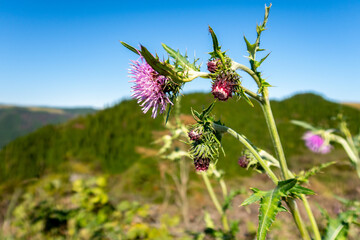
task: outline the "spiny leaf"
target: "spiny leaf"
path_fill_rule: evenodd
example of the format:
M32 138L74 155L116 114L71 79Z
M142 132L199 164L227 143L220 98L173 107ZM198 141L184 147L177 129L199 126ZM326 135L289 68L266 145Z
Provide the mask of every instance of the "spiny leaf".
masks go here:
M242 202L240 206L246 206L258 201L267 193L263 191L258 191L260 192L256 192L252 194L252 195Z
M203 111L200 116L200 119L202 119L207 116L209 115L209 114L212 110L215 104L215 102L213 102L207 109L203 110Z
M172 69L169 68L165 66L156 58L143 46L141 44L141 53L142 55L145 59L148 64L156 71L160 74L165 76L169 76Z
M167 51L170 56L176 61L176 63L185 68L189 68L195 70L195 71L199 71L199 69L193 64L188 61L186 56L182 56L179 51L176 51L168 46L166 44L162 43L163 48Z
M288 179L290 180L280 181L277 187L271 191L267 192L267 194L260 200L259 219L259 224L257 236L257 240L265 240L268 231L274 220L276 216L279 211L284 210L281 206L281 197L286 196L289 190L294 187L297 181L296 179Z
M313 195L316 193L313 190L303 187L297 184L297 185L294 186L290 191L290 193L294 195L299 198L301 194L308 195Z
M213 42L214 53L215 52L216 52L220 51L220 47L216 36L212 28L209 26L209 31L211 35Z
M138 55L139 55L139 50L138 50L130 45L122 41L119 42L123 45L123 46L127 48L131 51Z
M196 120L200 120L200 113L199 113L195 110L192 108L191 107L191 112L192 114L194 119Z
M248 57L253 60L254 60L254 56L256 52L256 42L255 44L251 44L244 35L244 39L247 47L247 51L248 51L250 56Z
M259 66L262 64L271 53L272 52L268 53L265 57L261 59L259 63L260 63Z
M240 89L240 94L251 107L254 107L253 103L251 101L245 93L243 89Z

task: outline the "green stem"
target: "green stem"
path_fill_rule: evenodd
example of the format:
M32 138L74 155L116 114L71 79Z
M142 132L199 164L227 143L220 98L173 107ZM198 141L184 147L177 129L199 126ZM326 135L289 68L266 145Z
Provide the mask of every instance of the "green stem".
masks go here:
M294 199L290 199L286 201L287 204L290 209L291 212L294 220L299 230L301 235L304 240L311 240L311 239L308 232L302 219L298 208Z
M230 230L228 224L227 218L217 198L212 186L206 173L207 172L202 171L201 174L210 196L215 206L221 217L222 222L224 230L227 231L229 231Z
M216 131L222 132L226 132L228 133L241 142L253 155L263 168L267 174L272 180L276 185L278 181L278 180L276 176L265 161L263 160L257 151L252 145L251 143L245 136L238 133L232 129L225 126L213 123L213 127L214 127Z
M261 87L261 83L259 78L254 71L253 71L249 68L239 63L232 61L231 69L232 68L234 70L240 69L240 70L244 71L250 75L254 80L257 84L259 88Z
M319 231L318 226L315 219L308 201L305 195L302 194L301 197L303 203L308 216L311 224L312 229L314 234L315 240L321 240L321 236Z
M268 95L268 89L265 87L262 92L264 100L261 104L271 137L275 150L278 160L279 158L280 167L282 174L282 179L289 179L292 175L288 168L284 152L279 135L277 129L271 107ZM301 217L299 210L294 199L290 199L286 201L290 209L296 224L298 228L303 239L310 239L309 234Z
M288 169L286 160L284 152L281 143L280 139L275 122L272 112L270 102L268 98L267 88L265 88L263 92L264 98L265 101L261 104L264 114L268 127L273 144L275 148L276 155L279 160L281 170L282 174L282 179L286 180L290 178L288 173Z
M334 134L332 135L331 136L331 140L336 142L342 145L342 146L346 152L348 156L352 162L355 166L358 177L360 178L360 160L358 156L354 153L352 149L346 140L343 138Z

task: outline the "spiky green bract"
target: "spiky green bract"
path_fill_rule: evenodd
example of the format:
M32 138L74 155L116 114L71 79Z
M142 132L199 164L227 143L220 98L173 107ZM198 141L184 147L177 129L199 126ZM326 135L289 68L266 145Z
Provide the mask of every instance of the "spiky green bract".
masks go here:
M163 43L162 42L162 46L174 61L175 69L177 72L181 72L185 73L190 69L194 70L195 71L200 71L200 66L198 65L196 65L196 62L200 59L195 59L193 63L191 63L189 62L187 54L185 52L185 55L181 55L180 50L176 51L170 47Z
M219 148L221 148L221 134L215 131L212 125L213 122L216 122L218 124L222 124L219 122L214 120L214 119L210 114L214 106L214 101L209 107L205 109L200 113L192 109L193 118L198 122L190 128L201 134L201 139L194 141L190 141L191 146L190 150L190 154L193 159L202 158L207 158L211 161L217 161L219 154Z
M256 27L257 37L255 43L251 44L244 35L244 38L249 56L248 56L252 71L256 74L260 81L259 92L259 93L262 92L265 87L270 87L271 85L267 82L265 80L262 76L261 72L258 69L262 63L266 60L270 53L269 53L259 61L256 60L256 53L259 51L263 51L266 49L260 49L260 41L261 33L266 30L266 24L268 20L269 12L271 7L271 3L268 7L265 4L265 12L264 19L262 23Z
M255 202L260 201L259 215L259 225L257 235L257 240L264 240L268 231L275 219L278 212L281 211L287 211L285 207L282 206L281 202L282 198L296 198L303 194L313 194L313 192L309 189L302 187L297 184L298 180L293 178L283 181L279 181L277 187L272 190L268 191L262 191L258 189L254 188L251 189L254 193L241 204L241 206L245 206L251 204Z
M223 65L225 65L226 64L225 59L225 52L222 52L217 39L216 35L211 27L209 25L209 31L211 35L213 43L213 50L215 51L208 53L212 56L210 57L216 59L216 58L220 59Z

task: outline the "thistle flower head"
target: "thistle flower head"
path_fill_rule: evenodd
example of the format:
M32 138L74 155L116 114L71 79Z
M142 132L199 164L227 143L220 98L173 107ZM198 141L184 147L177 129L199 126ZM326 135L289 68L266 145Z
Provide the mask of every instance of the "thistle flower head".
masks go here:
M132 86L133 92L132 97L135 98L142 108L142 110L145 114L152 107L152 117L156 118L159 108L161 115L166 109L168 103L173 104L170 100L167 94L168 90L167 89L168 83L170 80L166 77L159 74L142 58L138 61L131 61L133 63L129 72L134 80L130 81L136 84Z
M305 145L312 151L316 153L325 154L329 153L331 151L332 147L332 146L319 135L315 134L310 131L309 131L305 133L302 138L305 142Z
M212 87L212 91L211 91L215 98L219 99L221 101L225 101L232 97L233 89L233 84L230 82L229 82L222 80L215 80L213 83Z
M232 70L225 70L218 73L212 85L212 94L215 96L213 97L218 99L221 101L225 101L232 97L232 94L236 92L237 89L240 84L240 78L238 74Z
M210 162L210 158L206 158L200 157L199 158L195 158L194 160L194 164L196 171L207 171L209 167Z

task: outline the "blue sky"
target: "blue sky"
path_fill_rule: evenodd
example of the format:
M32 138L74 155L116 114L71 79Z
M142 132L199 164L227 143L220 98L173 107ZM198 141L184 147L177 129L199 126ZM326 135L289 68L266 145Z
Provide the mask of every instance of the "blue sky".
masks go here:
M201 58L204 70L208 57L207 52L211 51L211 38L208 32L208 25L212 26L217 35L223 50L228 50L228 55L240 63L247 64L245 45L243 39L244 34L252 42L255 37L255 27L263 18L265 1L107 1L36 1L0 0L0 103L28 105L67 106L85 106L106 107L122 99L130 97L130 86L128 75L129 61L138 57L123 47L118 41L121 40L135 46L141 43L154 53L165 54L161 47L162 42L181 51ZM273 98L284 98L296 92L312 91L320 93L333 100L342 101L360 102L359 92L360 82L358 75L360 48L359 44L360 34L360 16L358 12L360 1L274 1L272 6L267 31L263 33L262 46L272 53L262 67L264 75L274 87L269 90ZM184 91L210 91L210 81L203 79L199 79L185 86ZM244 78L243 84L253 88L252 81L243 74Z

